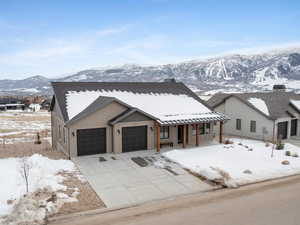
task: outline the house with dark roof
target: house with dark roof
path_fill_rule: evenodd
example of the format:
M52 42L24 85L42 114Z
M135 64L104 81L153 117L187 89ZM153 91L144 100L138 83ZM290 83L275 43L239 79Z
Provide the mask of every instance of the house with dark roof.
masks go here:
M107 153L117 153L151 149L158 151L163 147L182 147L199 145L203 142L210 141L217 135L222 142L222 128L216 135L213 124L218 124L222 127L223 121L228 119L224 114L215 112L185 85L172 80L167 82L140 82L136 83L124 82L52 82L54 94L51 104L52 142L53 148L62 151L71 157L94 154Z
M251 93L236 93L230 94L218 93L211 97L206 103L216 111L223 113L229 116L231 120L224 125L224 134L257 139L275 141L279 139L288 139L294 137L299 137L300 133L299 129L300 109L300 95L291 92L279 91L275 90L271 92Z

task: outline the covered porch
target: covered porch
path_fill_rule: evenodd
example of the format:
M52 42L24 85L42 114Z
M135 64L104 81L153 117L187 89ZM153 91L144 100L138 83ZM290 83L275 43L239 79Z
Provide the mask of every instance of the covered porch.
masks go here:
M155 129L156 127L156 144L155 142L157 152L160 152L161 148L186 148L195 146L204 145L209 142L215 139L214 138L218 137L218 140L221 144L223 141L223 127L224 121L228 120L228 118L222 114L213 113L204 117L202 114L200 118L187 119L179 120L173 120L161 122L156 122ZM215 131L214 128L217 125L221 128Z

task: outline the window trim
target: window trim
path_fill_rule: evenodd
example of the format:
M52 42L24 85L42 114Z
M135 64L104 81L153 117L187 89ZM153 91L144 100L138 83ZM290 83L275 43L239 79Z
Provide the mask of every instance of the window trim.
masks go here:
M242 130L242 119L238 118L236 120L236 130Z
M256 121L254 120L250 120L250 132L252 133L256 133ZM252 126L253 125L255 126Z
M162 126L160 130L160 139L169 139L170 137L170 131L169 126Z

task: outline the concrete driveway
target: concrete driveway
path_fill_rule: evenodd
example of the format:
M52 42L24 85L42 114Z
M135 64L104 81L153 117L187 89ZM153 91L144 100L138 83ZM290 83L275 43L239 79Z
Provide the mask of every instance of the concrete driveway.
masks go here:
M142 151L118 154L106 154L78 157L72 159L86 178L97 194L109 208L133 205L149 201L169 198L180 195L211 190L215 188L190 174L174 163L168 162L153 151ZM148 164L142 167L131 159L137 157Z

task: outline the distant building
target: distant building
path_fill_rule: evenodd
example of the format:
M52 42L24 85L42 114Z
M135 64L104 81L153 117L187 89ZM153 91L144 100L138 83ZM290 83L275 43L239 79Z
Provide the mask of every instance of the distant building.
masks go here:
M28 108L32 111L35 112L36 112L40 111L41 107L41 105L40 104L36 104L32 103L33 104L30 104Z
M211 97L207 102L208 105L212 107L215 111L226 114L230 117L230 121L224 124L224 134L257 139L273 140L282 139L287 139L300 136L299 122L300 116L300 95L290 92L285 92L283 86L276 86L273 92L253 93L242 93L226 94L218 93Z

